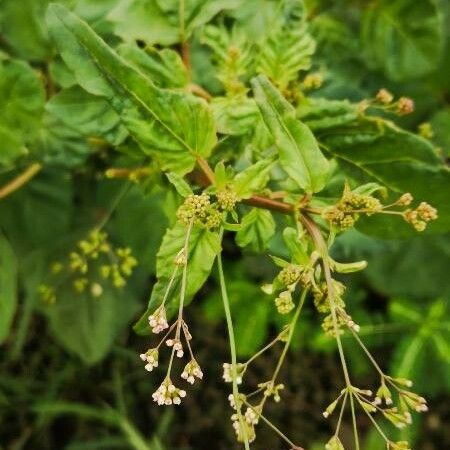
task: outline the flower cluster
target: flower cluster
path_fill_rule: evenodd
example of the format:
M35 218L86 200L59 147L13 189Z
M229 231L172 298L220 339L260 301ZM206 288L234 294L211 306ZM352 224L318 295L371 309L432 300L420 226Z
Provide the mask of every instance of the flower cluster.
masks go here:
M153 333L158 334L163 331L169 327L167 320L166 310L164 305L162 303L148 318L149 325Z
M150 372L155 368L159 366L158 365L159 352L157 348L153 348L155 349L150 349L145 352L147 353L140 354L140 357L142 361L146 362L145 369L146 370Z
M170 378L167 376L158 388L152 395L153 400L159 405L177 405L181 404L181 399L186 396L186 391L175 387Z
M123 288L126 284L126 279L132 275L133 270L137 264L137 260L133 256L130 248L115 248L109 243L107 233L96 229L89 233L88 237L78 242L76 250L70 252L66 263L57 261L51 265L51 276L55 277L60 276L71 279L71 284L76 293L80 294L88 291L92 297L97 298L102 296L104 290L102 280L109 280L116 289ZM47 303L54 303L56 299L56 288L43 283L39 288L39 292L43 300ZM60 284L55 278L56 287Z
M177 212L177 217L179 221L186 225L193 223L196 225L204 226L208 229L218 228L222 222L222 215L216 204L212 204L209 194L203 193L199 195L189 195L184 202L179 208Z
M204 379L203 378L203 373L198 363L195 359L191 359L186 365L181 375L181 378L185 379L188 383L193 384L194 384L196 378L200 380Z
M226 382L231 383L233 380L233 368L232 364L227 363L223 363L223 380ZM242 383L243 376L247 368L247 366L248 365L240 363L236 365L236 382L238 385Z
M292 298L292 294L296 289L298 287L305 288L314 283L313 270L313 266L315 263L315 258L311 258L311 264L307 265L302 265L284 262L282 270L278 274L272 284L263 285L263 291L268 294L272 294L275 292L279 292L274 302L278 312L283 315L287 314L293 310L295 306Z
M397 201L388 205L384 205L376 198L371 195L363 194L351 190L346 183L342 197L338 203L323 210L322 217L341 230L345 230L354 226L361 214L370 215L377 213L382 213L402 216L407 222L412 224L417 231L423 231L426 227L428 222L437 219L437 210L427 203L422 201L416 209L408 209L401 211L392 209L396 207L409 206L413 200L412 194L408 193L401 195Z
M384 109L393 111L399 115L406 115L411 114L414 110L414 102L411 98L407 97L401 97L394 103L394 95L386 89L383 88L378 91L373 101L377 103L383 105ZM369 105L372 102L372 101L369 101Z
M217 192L216 196L219 207L224 211L232 211L235 207L236 204L238 200L238 197L235 191L229 188L228 188L221 191Z
M405 221L409 223L419 232L425 230L428 222L438 219L437 210L426 202L421 202L416 209L408 209L403 212L403 217Z
M323 218L342 230L345 230L353 227L359 218L361 213L368 215L371 215L382 211L383 207L379 199L371 195L366 194L362 194L352 191L346 183L342 197L338 203L324 210L322 214Z

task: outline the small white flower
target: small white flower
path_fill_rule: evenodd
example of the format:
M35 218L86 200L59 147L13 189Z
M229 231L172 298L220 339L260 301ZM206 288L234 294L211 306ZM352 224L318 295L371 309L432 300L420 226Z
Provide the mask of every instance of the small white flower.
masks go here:
M232 374L233 372L232 368L233 368L232 364L227 363L223 363L223 378L225 382L232 382L233 380ZM236 382L238 385L242 383L242 378L245 371L246 366L244 364L238 363L236 366Z
M150 372L156 367L158 367L158 363L159 353L157 348L153 348L155 349L150 349L145 353L139 355L141 360L147 363L145 366L145 370L146 370Z
M173 384L170 378L166 378L152 395L153 400L159 405L166 405L168 406L173 404L178 406L181 402L181 399L185 397L186 393L184 390L176 388Z
M164 305L162 305L156 309L154 313L149 316L148 321L153 333L157 334L161 332L169 327L167 320L166 311Z
M181 375L181 377L191 384L194 384L195 380L195 378L197 378L201 380L203 377L203 372L202 372L200 367L195 359L193 359L187 363Z

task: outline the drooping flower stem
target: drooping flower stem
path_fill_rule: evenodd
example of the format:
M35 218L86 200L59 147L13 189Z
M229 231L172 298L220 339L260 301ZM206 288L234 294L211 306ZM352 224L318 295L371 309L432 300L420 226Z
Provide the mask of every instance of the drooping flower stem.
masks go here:
M220 252L217 258L217 262L222 298L226 319L229 338L232 367L233 374L232 381L233 396L236 403L236 408L243 435L245 449L250 450L249 441L247 434L246 429L239 405L239 393L237 381L237 358L233 324L228 296L222 263L221 253Z

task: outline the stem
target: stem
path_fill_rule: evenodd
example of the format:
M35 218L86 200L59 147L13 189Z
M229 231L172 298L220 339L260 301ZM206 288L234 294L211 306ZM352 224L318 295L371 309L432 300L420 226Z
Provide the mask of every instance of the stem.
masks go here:
M351 407L352 421L353 431L355 442L355 446L356 450L359 450L360 447L359 442L359 438L357 426L356 421L353 392L350 392L350 403Z
M233 325L230 307L223 270L221 254L219 252L217 259L217 263L221 290L223 303L226 319L228 331L233 374L232 386L233 388L233 395L240 424L243 434L245 450L250 450L249 442L246 429L243 420L239 403L239 392L237 382L237 362L236 349Z
M31 165L24 171L15 178L5 185L0 188L0 199L4 198L20 188L28 182L42 169L42 165L39 163L35 163Z
M288 337L278 362L271 380L273 384L278 375L283 363L292 340L295 329L296 324L298 320L308 292L308 289L304 289L301 295L301 297L293 318L290 324L289 332Z
M249 358L245 364L245 366L247 366L258 357L262 354L269 349L280 340L281 336L285 333L280 333L279 335L264 347L255 354Z
M189 250L189 242L192 229L193 225L193 221L191 221L188 226L184 243L183 250L186 260L183 269L180 292L180 299L179 304L178 317L176 322L175 341L180 341L180 332L183 321L182 319L185 296L186 292L187 282L188 254ZM175 344L172 348L172 350L167 373L167 377L170 377L175 351ZM173 275L171 282L174 277Z
M386 442L389 442L389 440L381 428L376 422L375 420L369 412L365 410L363 406L362 405L361 401L357 396L357 399L360 404L362 408L373 424L374 426L382 437L383 437Z
M332 281L331 270L329 264L328 248L322 235L316 224L306 215L302 215L301 219L315 244L317 250L321 256L327 288L328 299L330 307L334 330L340 359L347 388L350 393L350 401L355 442L355 446L356 450L360 449L359 438L357 429L352 386L347 365L339 332L336 311L336 306L334 300L334 289Z
M355 339L359 344L377 371L378 371L382 378L386 378L384 373L365 345L359 337L357 333L353 330L349 328Z
M335 435L336 436L338 436L340 429L344 411L349 393L346 391L341 407L339 416L336 428Z
M278 435L286 442L287 442L289 446L293 449L298 450L304 450L303 448L296 445L277 427L260 412L253 407L252 405L245 401L244 400L245 405L254 411L258 416L260 418Z

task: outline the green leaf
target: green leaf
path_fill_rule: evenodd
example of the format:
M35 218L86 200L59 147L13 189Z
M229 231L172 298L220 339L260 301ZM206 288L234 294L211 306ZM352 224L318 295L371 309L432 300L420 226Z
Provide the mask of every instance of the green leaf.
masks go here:
M14 60L0 62L0 97L2 104L0 111L0 136L2 140L2 151L0 151L0 165L8 165L13 163L16 158L28 152L26 146L34 140L40 127L42 114L44 110L45 94L42 82L35 71L25 62Z
M7 338L17 306L17 262L15 254L10 244L3 234L0 232L0 344Z
M96 299L87 294L78 294L69 286L58 293L56 304L47 307L46 311L49 321L51 332L59 343L67 350L79 356L84 363L89 365L97 363L104 358L111 348L115 340L127 327L128 323L135 313L138 307L136 300L127 290L121 291L105 286L102 296Z
M355 122L359 116L358 105L345 100L330 100L323 98L309 98L300 104L297 109L297 117L303 121L314 132L328 130Z
M271 313L273 306L267 299L256 284L248 280L240 278L238 273L230 273L227 277L227 288L230 304L233 314L234 329L238 357L247 357L253 355L263 344L268 332ZM221 294L219 290L217 290L207 296L202 304L203 313L207 320L214 323L218 323L224 319L224 313ZM232 266L234 270L240 266ZM251 322L248 317L252 318Z
M286 227L283 231L283 238L286 245L295 263L303 265L308 264L310 258L307 252L307 249L305 245L301 240L299 235L296 229L290 227Z
M146 75L159 87L166 88L183 88L188 84L189 80L188 72L182 61L180 55L172 49L167 48L160 50L150 47L141 50L135 43L132 44L123 44L118 47L117 51L124 59Z
M375 122L368 119L361 119L357 126L344 127L320 134L319 138L327 147L329 152L336 157L346 172L360 182L374 181L387 187L398 196L403 193L410 192L417 202L425 201L438 209L439 218L428 226L430 232L439 233L447 232L450 228L450 204L448 200L448 192L450 188L450 171L441 161L428 141L380 119ZM391 218L384 216L373 216L357 225L361 231L390 237L413 234L414 230L400 218L396 217Z
M255 101L245 96L234 96L230 97L217 97L212 100L211 106L217 126L218 132L224 134L240 136L249 132L255 125L260 118L259 111Z
M280 162L283 168L299 187L308 192L319 192L325 185L328 178L329 164L321 152L314 136L308 127L303 123L295 119L295 110L270 83L265 77L261 76L252 79L252 84L255 98L267 127L272 135L279 153Z
M276 224L270 211L262 209L254 208L242 218L241 228L236 235L236 241L239 246L244 247L248 246L257 251L262 251L266 248L269 241L275 233Z
M108 18L115 23L115 32L126 41L132 41L141 40L150 45L157 43L168 46L181 41L180 28L180 8L178 0L121 0L117 6L110 12ZM222 10L234 8L240 4L242 0L184 0L184 39L188 38L194 30L208 22Z
M60 170L47 170L42 171L31 181L15 193L3 199L0 203L0 225L10 240L16 252L20 256L39 246L46 246L54 241L55 237L67 235L69 226L72 221L73 205L72 199L73 195L73 186L72 181L67 172Z
M205 102L186 94L159 89L144 75L135 69L119 56L83 21L60 5L52 4L47 11L47 21L51 33L68 67L73 70L80 85L89 92L95 95L106 96L113 106L120 112L122 119L130 132L140 144L145 152L154 157L160 164L163 170L172 171L182 175L192 170L195 164L196 158L200 156L207 157L216 143L216 137L212 116Z
M15 0L3 0L1 4L0 25L2 32L8 43L19 57L31 60L42 60L47 58L50 54L50 47L47 32L43 24L43 18L47 4L47 0L25 0L18 2Z
M294 0L287 2L282 2L283 12L283 19L270 28L267 39L260 44L260 52L257 63L257 71L267 76L279 89L283 90L287 88L290 82L297 79L300 71L304 71L309 69L311 65L311 56L314 54L316 46L314 40L308 32L308 28L305 19L305 13L302 0Z
M180 176L174 173L167 173L166 175L171 184L174 186L179 195L183 196L181 197L186 197L193 194L192 190L186 181Z
M186 236L186 227L178 222L174 227L167 230L157 255L157 282L153 287L147 310L133 328L139 334L147 334L151 331L148 326L148 317L161 303L169 281L175 268L174 259L183 247ZM194 227L192 230L189 245L188 270L188 279L185 302L186 305L203 285L209 276L215 259L221 248L221 240L219 234L200 227ZM175 278L170 297L166 303L169 313L175 308L179 298L178 288L181 280L181 269Z
M380 0L369 5L365 10L362 25L362 32L361 36L367 62L370 66L383 69L387 76L396 81L413 79L428 74L435 69L439 62L442 53L444 40L443 20L439 11L438 3L432 0L413 1L397 0Z
M271 157L260 161L250 166L238 173L232 182L232 186L239 199L245 199L262 190L266 185L270 177L270 171L273 167L274 161Z
M120 118L105 99L90 94L78 86L62 90L47 103L46 108L52 115L60 120L71 129L86 137L96 137L104 139L114 145L120 144L127 137L127 132L120 123Z

